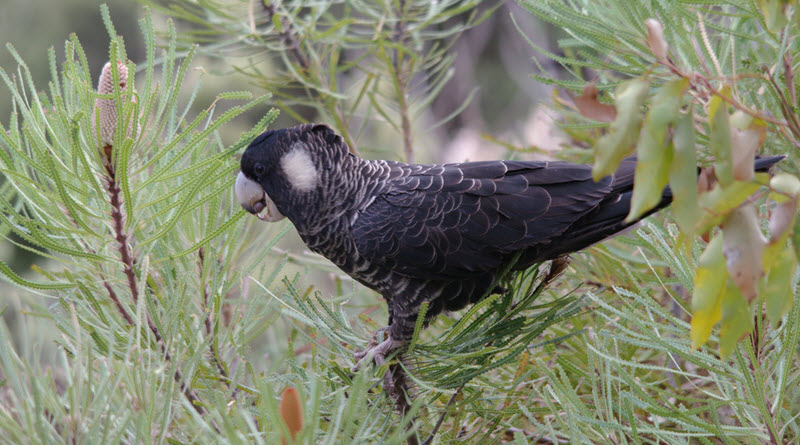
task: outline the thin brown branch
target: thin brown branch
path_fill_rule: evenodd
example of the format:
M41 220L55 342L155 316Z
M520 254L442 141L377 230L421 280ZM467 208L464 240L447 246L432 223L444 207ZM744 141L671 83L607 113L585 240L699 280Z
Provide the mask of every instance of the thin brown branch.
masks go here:
M138 287L137 278L133 268L133 257L130 248L128 235L124 232L124 217L122 212L121 191L119 185L116 181L115 170L109 158L107 158L106 167L107 174L106 181L106 185L109 195L109 199L112 209L111 217L115 236L120 254L120 259L123 264L123 269L126 276L134 304L138 303ZM110 154L110 146L104 147L106 153Z
M112 301L123 318L130 325L134 325L134 321L119 299L112 287L105 277L101 273L101 279L105 288L106 288Z
M791 53L787 51L784 57L783 63L785 82L788 95L791 101L792 106L795 107L797 106L797 98L794 79L793 66L793 57Z
M201 247L198 251L198 262L199 276L201 283L203 306L203 311L206 315L204 321L206 333L209 343L209 352L212 360L217 369L218 373L223 377L225 383L230 387L230 379L226 370L219 358L218 353L219 350L215 335L214 337L212 326L212 312L209 303L209 296L208 285L203 280L203 273L205 257L205 250ZM238 391L238 387L234 391L234 396Z
M444 408L443 411L437 420L437 422L427 438L421 445L429 445L440 428L444 420L449 413L449 409L454 402L456 398L460 395L466 383L466 381L461 384L461 386L451 396Z
M387 394L394 402L395 406L403 417L406 417L409 413L411 406L409 402L413 397L403 365L397 362L390 364L388 369L384 375L384 386ZM412 433L407 438L408 445L418 445L418 434L416 431L415 419L410 419L409 423L405 430Z
M290 24L284 17L280 17L281 27L282 28L279 33L284 44L295 61L304 69L308 69L310 65L309 61L305 54L302 52L300 42L296 34ZM277 7L270 1L264 2L264 8L268 16L270 22L274 22L274 19L277 14Z
M712 86L709 80L699 75L694 78L699 80L708 91L713 95L717 96L726 103L758 119L780 126L787 125L787 122L776 119L762 113L752 110L735 100L723 94Z
M787 125L796 139L800 139L800 123L796 114L794 113L792 105L786 97L771 73L767 70L767 76L777 95L778 95L780 108L784 116L787 120Z
M137 304L139 299L138 280L134 270L134 260L129 243L129 236L124 232L125 222L124 214L122 210L121 193L120 187L116 180L115 168L111 158L111 145L107 145L103 147L105 156L104 162L106 170L106 185L112 210L111 216L114 233L114 237L118 244L117 248L120 253L120 257L133 301ZM205 416L208 412L197 394L185 382L180 368L176 365L174 379L180 386L181 391L198 414ZM172 362L172 357L166 346L160 331L146 311L146 319L148 327L153 334L163 356L166 361ZM133 325L133 320L124 308L109 283L104 279L104 285L123 316L129 323ZM221 430L214 420L209 419L210 424L217 433L221 433Z
M289 55L307 74L313 70L308 56L304 53L298 33L290 21L281 16L279 33L282 42L285 46ZM348 126L338 107L339 101L337 100L330 101L323 98L317 86L310 88L306 88L310 96L314 99L319 99L324 101L327 105L328 110L331 114L336 122L336 124L347 144L351 153L358 155L358 151L350 134ZM277 8L274 3L270 1L265 1L263 6L270 22L272 23L278 13Z
M392 57L392 62L395 80L396 94L400 109L401 127L403 138L405 158L405 162L414 163L414 154L412 142L410 117L409 116L409 108L407 100L408 80L409 72L403 68L403 53L400 48L406 36L406 24L404 20L404 15L406 8L406 4L405 0L399 0L396 12L396 22L392 38L393 42L397 44Z

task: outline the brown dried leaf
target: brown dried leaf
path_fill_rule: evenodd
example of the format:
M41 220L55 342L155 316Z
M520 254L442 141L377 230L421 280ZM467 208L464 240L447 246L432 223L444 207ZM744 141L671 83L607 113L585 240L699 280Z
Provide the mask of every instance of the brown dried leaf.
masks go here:
M788 230L792 226L797 210L797 198L793 199L788 199L779 205L773 210L769 220L770 238L770 244L773 244L782 241Z
M601 122L610 123L615 119L617 114L616 109L613 105L602 103L597 100L598 94L598 90L595 83L590 83L585 86L581 95L573 98L574 104L581 115L587 118Z
M698 176L697 189L698 194L702 194L709 191L713 189L717 181L713 167L702 167Z
M748 181L752 179L754 175L754 161L755 155L766 136L766 126L762 125L755 121L752 117L740 111L736 111L730 118L730 131L733 171L734 179L742 181Z
M751 202L747 202L729 214L722 226L724 243L723 250L728 271L732 279L749 303L758 296L758 283L763 274L762 261L763 252L766 244L766 240L761 232L755 207Z

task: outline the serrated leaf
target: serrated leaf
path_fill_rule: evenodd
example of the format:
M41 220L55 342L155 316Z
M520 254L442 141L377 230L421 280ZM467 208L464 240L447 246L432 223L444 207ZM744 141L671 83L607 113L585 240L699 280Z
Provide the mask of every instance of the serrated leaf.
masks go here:
M697 177L697 165L695 143L695 131L692 113L688 113L679 117L676 123L673 139L673 158L669 173L669 181L673 196L673 201L671 208L677 224L683 234L693 235L700 214L698 202Z
M233 92L225 92L218 95L216 99L223 100L250 100L254 98L252 92L246 91L235 91Z
M595 181L615 172L622 159L629 155L640 133L643 118L641 108L645 101L649 90L649 83L641 78L635 78L622 83L615 91L615 104L617 115L614 121L610 124L608 132L598 140L595 149L595 161L592 172Z
M669 125L677 119L684 92L688 85L688 80L680 79L668 83L661 88L653 98L652 103L645 120L644 129L640 135L636 150L638 155L634 179L634 188L631 204L631 209L625 222L635 221L659 203L669 179L669 174L673 156L672 144L667 139Z
M710 149L715 157L714 165L716 177L723 187L726 187L733 183L734 179L733 172L733 159L731 145L731 140L729 116L726 105L720 97L716 96L710 100L709 108L710 130Z
M692 312L691 329L690 334L692 349L696 349L707 341L713 327L721 318L721 298L727 282L727 272L725 266L725 259L722 252L723 239L721 234L714 237L709 243L699 259L694 282L694 288L691 305Z
M766 241L761 230L755 206L751 202L747 202L729 214L723 224L722 228L724 235L723 253L726 259L726 264L729 275L748 302L756 298L758 294L758 283L763 274L762 259Z
M728 279L721 300L721 317L719 337L720 337L720 354L723 359L729 357L731 353L735 350L736 345L741 338L751 332L753 328L753 318L749 303L739 290L738 286L730 279Z

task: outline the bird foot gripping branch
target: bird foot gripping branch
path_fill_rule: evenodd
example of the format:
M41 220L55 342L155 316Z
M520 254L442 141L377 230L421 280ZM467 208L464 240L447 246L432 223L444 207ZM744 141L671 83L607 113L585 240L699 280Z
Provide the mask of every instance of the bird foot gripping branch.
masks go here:
M392 339L387 333L386 339L379 343L372 341L364 351L356 352L354 355L355 364L352 368L352 372L357 372L364 361L368 364L371 360L375 365L379 367L386 363L386 356L397 349L403 346L404 342Z
M614 173L594 182L591 167L563 162L493 161L446 164L409 164L379 160L366 160L352 154L341 137L326 125L310 124L266 132L256 138L244 152L235 188L240 205L263 220L274 221L288 217L309 249L326 257L354 279L381 294L389 306L392 335L355 356L358 362L371 358L380 365L388 354L404 344L395 338L411 338L421 304L428 303L427 322L443 311L456 311L495 291L492 284L509 269L522 270L541 262L557 259L610 237L671 203L672 193L668 187L663 190L659 202L632 220L625 220L630 213L636 159L625 159ZM756 169L763 171L784 158L779 156L758 159Z

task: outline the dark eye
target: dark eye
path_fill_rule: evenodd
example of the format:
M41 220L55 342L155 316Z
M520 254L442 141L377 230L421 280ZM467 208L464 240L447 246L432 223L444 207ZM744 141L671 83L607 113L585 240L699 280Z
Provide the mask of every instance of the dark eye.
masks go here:
M265 169L264 165L260 163L256 163L254 166L254 173L258 176L260 177L264 175L265 171Z

